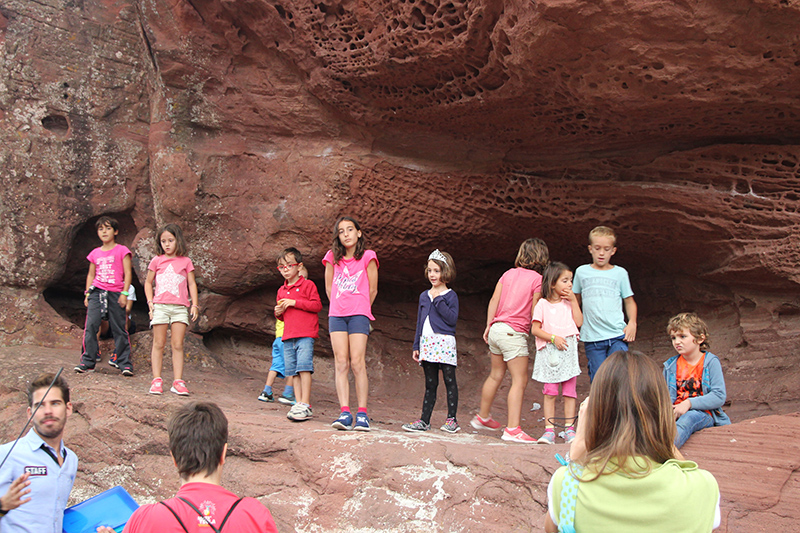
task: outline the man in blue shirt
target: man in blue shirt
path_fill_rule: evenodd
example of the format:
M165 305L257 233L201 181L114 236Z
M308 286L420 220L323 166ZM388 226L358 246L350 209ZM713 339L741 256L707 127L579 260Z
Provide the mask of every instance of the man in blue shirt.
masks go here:
M39 406L32 422L33 428L19 440L0 471L0 518L0 533L61 533L64 511L76 476L78 460L76 455L64 446L62 438L66 422L72 411L69 388L65 380L59 376L48 393L47 388L55 376L51 374L42 374L28 385L28 417ZM0 460L5 457L13 442L0 446Z

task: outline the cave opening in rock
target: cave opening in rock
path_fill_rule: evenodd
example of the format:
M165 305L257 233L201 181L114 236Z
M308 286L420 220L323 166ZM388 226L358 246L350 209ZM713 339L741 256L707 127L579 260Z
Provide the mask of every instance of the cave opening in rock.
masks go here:
M67 259L63 276L43 292L45 299L56 311L68 321L82 328L85 324L86 312L83 302L83 295L90 262L85 258L95 248L101 245L95 226L96 221L102 216L110 216L119 222L119 233L115 241L130 248L137 231L134 221L129 213L108 213L90 218L78 229L69 245ZM136 324L148 324L147 305L139 275L144 278L147 273L139 273L134 270L132 284L136 291L137 298L132 311Z

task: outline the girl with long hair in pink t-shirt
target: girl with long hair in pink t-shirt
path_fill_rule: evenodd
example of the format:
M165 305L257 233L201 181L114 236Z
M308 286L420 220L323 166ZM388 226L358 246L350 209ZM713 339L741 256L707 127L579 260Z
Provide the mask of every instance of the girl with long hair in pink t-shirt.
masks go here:
M199 315L198 294L193 264L187 256L187 247L181 228L175 224L168 224L159 230L157 237L157 256L150 262L144 288L147 299L153 335L151 358L153 377L149 393L158 395L162 394L162 373L163 353L166 342L167 330L171 330L171 343L174 380L170 391L178 395L185 396L189 394L186 384L182 378L184 359L184 337L191 320L196 321Z
M379 264L375 252L367 249L360 225L352 217L344 216L338 219L333 229L332 247L324 257L326 292L330 301L329 314L329 329L335 361L335 383L341 410L340 416L333 422L332 427L343 430L371 431L367 411L368 381L365 363L367 341L370 333L370 321L375 319L370 308L377 294ZM350 410L350 398L349 375L351 369L354 375L358 410L355 420Z
M520 426L523 397L527 385L528 353L528 339L531 329L532 309L541 296L542 272L549 262L549 249L541 239L533 238L523 242L519 249L514 268L506 272L498 282L488 307L486 328L483 337L490 349L491 371L483 386L480 411L471 421L473 428L497 430L502 426L490 416L491 407L507 369L511 376L511 386L508 393L508 416L507 427L503 430L502 439L513 442L532 443L537 441L522 431Z

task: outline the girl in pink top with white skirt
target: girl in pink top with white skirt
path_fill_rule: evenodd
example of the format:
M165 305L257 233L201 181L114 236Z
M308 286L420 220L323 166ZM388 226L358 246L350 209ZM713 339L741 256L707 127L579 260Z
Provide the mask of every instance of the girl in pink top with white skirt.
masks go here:
M579 329L583 321L583 316L576 296L572 291L573 274L567 265L559 262L553 262L545 269L542 284L542 297L534 307L531 332L536 338L537 350L532 378L544 384L543 390L544 400L545 432L537 441L543 444L555 444L555 402L561 385L561 393L564 399L564 440L570 444L576 435L574 424L576 405L576 387L577 377L580 373L578 350Z

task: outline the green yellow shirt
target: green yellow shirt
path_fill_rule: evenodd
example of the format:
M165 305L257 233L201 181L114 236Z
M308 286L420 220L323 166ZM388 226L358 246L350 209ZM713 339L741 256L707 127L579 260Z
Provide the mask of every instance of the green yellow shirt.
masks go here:
M620 472L602 475L594 481L583 481L579 482L575 520L576 533L603 533L612 531L616 533L661 533L668 531L687 533L709 533L718 523L719 486L712 474L699 468L695 462L672 460L656 465L647 476L635 477ZM567 467L561 467L553 475L548 492L550 496L550 514L556 524L561 501L561 487ZM645 471L645 458L628 459L629 465L640 466L633 471ZM590 478L594 475L586 475L591 469L587 468L583 478Z

